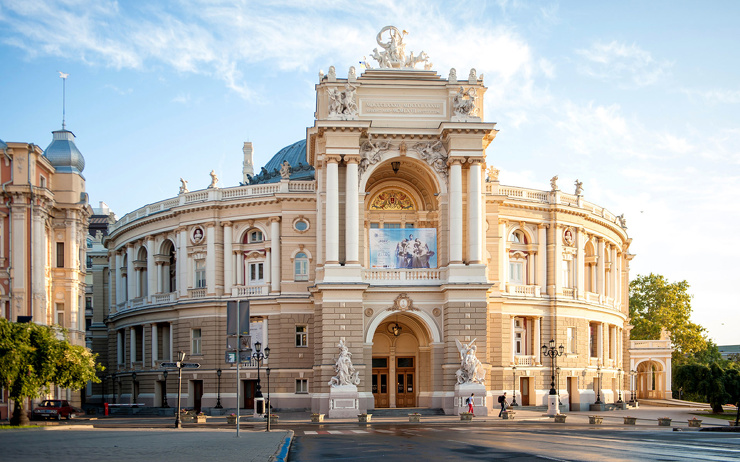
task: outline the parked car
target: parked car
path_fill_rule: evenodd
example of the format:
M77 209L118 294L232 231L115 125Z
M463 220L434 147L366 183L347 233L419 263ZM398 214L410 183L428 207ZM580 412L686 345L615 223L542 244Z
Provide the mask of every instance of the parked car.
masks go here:
M44 400L33 410L32 417L34 420L47 419L53 419L60 420L64 417L68 420L73 418L82 411L70 405L67 400Z

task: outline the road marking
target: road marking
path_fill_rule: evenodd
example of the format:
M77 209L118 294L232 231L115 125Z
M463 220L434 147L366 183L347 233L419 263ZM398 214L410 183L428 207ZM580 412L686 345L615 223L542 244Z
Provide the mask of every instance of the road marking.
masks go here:
M335 430L333 431L328 431L328 434L342 434L345 432L341 431L337 431Z
M304 435L316 435L319 434L315 431L304 431Z
M394 431L384 430L378 429L373 431L381 433L386 433L390 434L391 433L395 433Z
M349 430L354 433L364 434L369 433L368 431L362 430Z

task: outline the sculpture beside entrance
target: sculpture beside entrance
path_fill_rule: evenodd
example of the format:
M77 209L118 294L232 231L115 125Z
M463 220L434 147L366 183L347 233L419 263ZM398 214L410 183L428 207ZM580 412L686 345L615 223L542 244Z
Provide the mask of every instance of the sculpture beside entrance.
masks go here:
M329 384L332 387L349 386L355 386L360 384L359 372L357 372L352 364L351 358L351 354L345 344L344 339L341 339L338 345L340 352L339 358L337 360L333 370L338 374L330 379Z
M342 337L338 345L340 352L333 370L338 374L327 383L330 385L328 418L349 418L354 417L361 412L360 405L360 396L357 387L360 383L359 372L355 370L351 360L351 354L348 349ZM321 412L325 412L322 408Z
M455 339L461 358L461 368L457 370L456 375L458 384L475 383L485 384L485 371L480 360L476 356L477 347L474 345L475 339L466 344L461 343L459 339Z

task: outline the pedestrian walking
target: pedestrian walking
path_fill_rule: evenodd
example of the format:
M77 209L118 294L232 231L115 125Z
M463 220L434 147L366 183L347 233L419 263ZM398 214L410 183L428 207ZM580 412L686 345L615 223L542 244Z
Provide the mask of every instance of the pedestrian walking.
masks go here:
M507 403L506 400L506 392L504 392L504 394L500 396L499 395L498 401L501 405L501 409L499 415L499 417L502 417L502 413L505 411Z
M471 393L470 398L469 396L466 400L467 405L468 403L468 412L475 416L474 414L474 410L473 401L474 393Z

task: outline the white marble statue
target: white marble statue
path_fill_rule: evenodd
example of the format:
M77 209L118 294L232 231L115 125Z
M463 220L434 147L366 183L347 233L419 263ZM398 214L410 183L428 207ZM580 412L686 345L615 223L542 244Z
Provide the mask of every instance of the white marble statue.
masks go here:
M215 170L212 170L210 174L211 178L211 183L208 187L209 189L216 188L217 188L218 178L215 172Z
M282 163L280 170L280 174L282 179L289 179L290 177L291 171L291 167L290 163L286 160Z
M457 77L456 70L455 68L451 68L450 71L448 78L449 83L452 84L456 84L457 82Z
M187 186L188 182L182 178L180 178L181 184L179 191L179 195L180 194L188 193L189 191Z
M552 177L550 181L551 189L553 192L558 190L557 184L558 176L556 175Z
M381 161L383 153L391 149L391 145L390 141L374 141L369 139L361 145L361 159L358 168L359 173L361 176L368 167Z
M486 182L494 182L499 181L499 172L501 171L494 166L490 166L487 171L487 175Z
M328 384L333 388L348 385L353 385L355 386L360 384L359 372L357 372L352 364L351 358L351 354L345 344L344 339L341 339L338 345L340 352L339 357L336 362L334 369L337 374L335 377L332 377Z
M476 89L471 87L469 90L465 91L463 87L461 86L457 94L453 98L453 115L460 118L475 117L477 112L476 103L477 96L476 95Z
M627 229L626 220L624 217L624 214L622 214L618 216L617 215L616 219L619 224L623 229Z
M477 348L474 344L476 338L467 344L464 344L457 339L455 339L457 347L459 351L461 359L461 367L456 371L457 384L475 383L485 384L485 371L480 360L477 359L476 354Z
M376 60L380 69L414 69L417 64L423 63L426 70L431 69L431 63L429 63L427 54L422 51L416 58L412 51L407 57L403 36L407 34L406 30L400 32L395 26L386 26L377 34L376 41L383 51L379 51L378 48L373 49L373 53L371 57ZM387 41L384 37L386 31L388 36Z
M581 195L583 191L583 187L581 186L584 184L577 179L576 178L575 185L575 195Z
M447 171L447 159L448 155L444 146L440 140L424 142L417 143L412 146L412 149L419 153L419 156L431 166L440 174L446 175Z
M327 91L329 101L328 106L328 118L331 120L353 120L357 118L358 110L356 99L356 92L357 86L347 83L344 90L340 90L336 88L328 88Z

